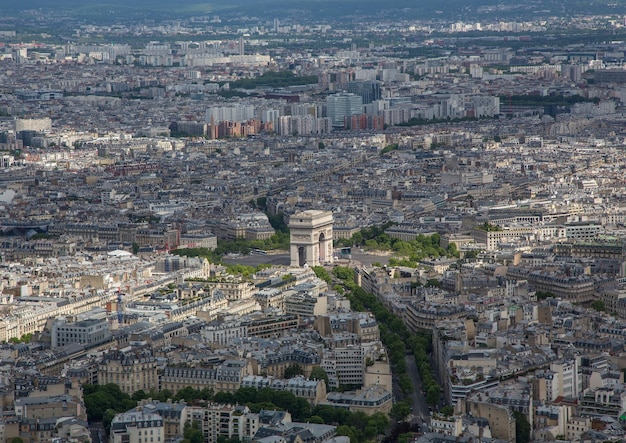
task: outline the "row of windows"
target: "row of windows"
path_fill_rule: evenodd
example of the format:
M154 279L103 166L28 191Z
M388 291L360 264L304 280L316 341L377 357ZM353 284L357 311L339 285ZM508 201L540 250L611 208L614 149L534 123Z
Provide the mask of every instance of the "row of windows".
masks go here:
M150 433L150 435L154 435L154 429L150 429L149 435ZM140 429L138 432L139 437L140 436L142 435L142 431ZM146 430L144 435L148 436L148 431Z

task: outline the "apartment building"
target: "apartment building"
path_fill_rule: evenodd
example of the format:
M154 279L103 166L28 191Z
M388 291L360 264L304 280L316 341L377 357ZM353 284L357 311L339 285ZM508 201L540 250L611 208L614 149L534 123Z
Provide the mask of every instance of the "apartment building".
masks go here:
M326 398L326 385L324 380L309 380L302 376L297 376L290 379L277 379L273 377L269 377L249 375L242 379L241 387L250 387L258 389L267 388L274 390L290 392L298 397L304 398L312 404L317 404Z
M161 416L154 412L154 409L150 407L145 410L139 406L136 410L118 414L113 419L111 423L110 438L110 443L163 443L165 440L164 422Z
M104 354L98 368L98 383L102 385L110 383L114 383L118 385L122 391L130 395L140 390L147 392L154 389L158 389L159 381L157 370L157 361L151 349L147 347L139 347L135 348L128 346L129 347L110 351Z
M215 443L221 438L225 438L229 439L236 438L242 441L250 441L255 435L260 427L259 414L251 413L248 407L236 405L228 405L212 403L202 407L198 406L187 406L187 422L194 422L198 423L203 434L205 443Z
M252 365L250 361L230 359L212 368L199 368L167 367L163 369L161 376L161 389L171 391L174 395L180 390L186 387L190 387L200 390L207 388L211 388L216 392L235 392L240 388L242 380L245 376L252 374Z

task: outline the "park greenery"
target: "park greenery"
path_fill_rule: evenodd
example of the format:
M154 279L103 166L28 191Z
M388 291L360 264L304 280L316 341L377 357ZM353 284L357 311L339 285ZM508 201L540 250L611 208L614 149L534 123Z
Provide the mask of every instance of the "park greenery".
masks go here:
M243 238L239 238L232 240L224 240L218 239L217 246L213 251L206 248L197 248L185 249L183 248L171 251L173 254L186 255L193 253L197 256L205 256L212 261L220 261L223 256L230 253L248 254L255 249L265 250L285 250L289 248L289 234L278 231L268 239L264 240L248 240Z
M315 273L317 277L324 281L329 285L333 284L332 283L332 278L329 272L322 266L315 266L311 267L311 268L314 273Z
M600 300L595 300L590 304L591 308L599 312L603 312L606 311L606 307L604 301Z
M27 344L31 342L33 335L32 333L26 333L28 334L23 334L20 338L14 337L13 337L8 340L10 343L17 344L21 344L19 343Z
M346 290L345 296L350 300L352 309L359 311L370 311L375 317L379 325L381 340L387 349L394 375L398 378L399 386L405 394L411 393L413 389L412 383L407 371L405 357L406 353L413 353L426 396L426 400L429 404L434 405L438 404L441 388L434 377L429 357L432 350L430 334L426 333L412 334L401 319L389 311L385 305L372 294L367 292L357 285L354 278L354 272L351 268L338 266L333 269L333 275L341 281Z
M218 239L216 248L212 250L207 248L182 248L170 251L175 255L193 257L204 257L212 263L221 263L224 256L228 254L240 254L247 255L256 250L268 251L271 250L289 250L290 242L290 237L289 230L283 219L283 213L273 214L269 213L267 210L265 197L261 197L255 201L251 199L250 204L253 208L261 210L265 212L268 218L270 224L275 230L275 234L269 238L264 240L250 240L243 238L238 238L231 240ZM230 272L238 274L241 272Z
M365 246L365 241L370 240L374 240L383 235L385 230L393 225L390 221L384 224L379 226L373 226L368 228L364 228L352 235L352 237L348 239L339 239L335 241L335 247L343 247L356 246L358 247Z
M123 393L117 384L110 383L105 385L91 385L89 384L83 385L83 391L85 406L87 410L88 417L90 421L103 421L106 429L108 429L112 420L116 413L124 412L135 407L138 403L127 394Z
M231 82L229 86L232 89L242 88L240 89L254 89L259 87L282 88L292 86L312 84L317 84L317 76L298 76L290 71L277 71L279 72L269 71L257 77L251 78L244 78Z
M454 413L454 409L452 406L448 405L441 408L440 413L441 414L445 416L452 416Z
M345 409L326 405L311 406L307 400L286 391L279 391L268 388L259 389L244 387L233 393L219 392L215 393L210 389L197 390L187 386L174 395L168 390L147 392L139 391L130 396L122 391L115 383L105 385L83 385L85 404L90 421L103 421L107 430L116 413L124 412L135 407L138 401L150 398L161 402L182 400L191 405L200 405L211 401L222 404L236 404L248 406L253 413L263 410L282 410L289 411L294 421L331 424L337 426L337 435L350 437L351 443L372 441L386 430L389 424L388 418L382 412L368 416L362 412L351 412ZM185 430L184 437L191 443L196 442L197 435L191 423Z
M478 225L476 229L477 229L488 232L497 232L502 231L502 229L499 225L492 224L487 221L486 221L482 224Z
M182 248L170 251L174 255L205 258L212 263L223 263L223 257L228 254L240 254L247 255L256 250L268 251L269 250L289 250L290 236L288 230L284 224L277 223L278 227L274 235L265 240L248 240L243 238L239 238L232 240L226 240L218 239L216 249L202 248ZM255 268L249 266L225 264L229 273L243 275L247 278L267 265L260 265ZM271 217L270 223L280 218L278 217Z
M459 257L459 253L454 243L450 243L447 248L440 247L441 236L436 233L429 236L421 234L416 236L414 240L406 241L391 237L383 231L391 225L387 224L380 227L373 227L364 229L356 233L349 239L342 239L337 242L339 246L353 246L362 247L366 250L373 251L390 251L396 256L389 259L389 266L398 266L417 267L419 261L429 258L438 258L443 256L450 257Z
M238 264L222 263L222 255L215 255L212 250L205 248L192 248L188 249L179 249L171 251L170 252L175 255L193 257L201 257L206 259L213 263L221 263L225 267L228 274L240 276L245 279L250 279L255 274L266 268L271 267L269 264L260 264L256 266L257 267ZM191 281L208 281L201 279L188 279Z
M390 237L384 231L393 224L387 222L386 224L363 229L355 234L349 239L340 239L335 242L335 247L345 247L352 246L361 247L369 251L390 251L396 256L389 259L389 265L398 266L417 267L418 262L426 258L453 257L460 257L455 244L451 243L447 248L441 248L440 243L441 238L439 234L434 234L427 236L420 234L414 240L405 241ZM231 240L218 240L217 248L213 250L206 248L182 248L171 251L172 254L183 256L207 258L211 263L222 263L223 257L231 253L247 255L256 250L288 250L290 242L289 230L283 221L282 214L267 217L272 225L276 229L276 233L266 240L249 240L242 238ZM236 274L244 274L249 276L256 272L254 268L237 265L227 265L229 272ZM264 202L259 201L250 203L261 209Z
M397 422L404 421L411 412L411 406L409 402L402 400L403 401L398 401L394 403L390 412L390 417Z
M391 223L387 223L380 226L373 226L369 228L365 228L354 234L348 239L338 239L335 243L335 247L361 247L367 250L384 251L390 251L402 256L413 257L412 260L417 261L421 260L427 257L432 257L449 256L458 257L458 252L455 245L451 244L446 250L440 246L441 236L436 233L428 236L420 234L410 241L405 241L391 237L384 231L393 225Z
M397 150L399 147L398 143L394 143L386 146L381 150L380 154L381 156L387 153Z
M301 366L296 364L285 368L284 373L284 378L286 379L290 379L300 375L304 375L304 371Z
M203 433L197 420L192 422L186 422L184 427L183 438L182 443L204 443L204 438Z
M309 377L310 380L323 380L325 383L327 390L329 386L329 380L328 375L324 369L320 367L316 366L314 368L313 366L311 373Z

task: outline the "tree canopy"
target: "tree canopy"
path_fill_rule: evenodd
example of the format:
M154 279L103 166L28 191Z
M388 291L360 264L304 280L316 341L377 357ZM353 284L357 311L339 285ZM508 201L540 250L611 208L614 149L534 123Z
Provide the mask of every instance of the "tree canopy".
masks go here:
M333 269L333 274L341 280L346 290L346 296L355 310L362 311L369 310L375 317L379 325L381 340L385 346L394 372L398 377L400 387L405 394L412 392L413 388L411 380L407 372L405 357L407 351L413 354L426 395L426 399L429 404L434 405L438 403L441 389L435 378L431 367L429 355L431 351L431 336L427 333L411 333L401 319L389 311L385 305L372 294L359 287L354 280L354 272L351 268L338 266Z
M337 241L338 245L348 246L355 245L363 247L367 250L371 250L392 251L396 257L389 258L389 265L394 266L401 266L416 267L418 262L429 257L436 258L444 256L451 257L460 257L456 245L452 244L445 248L440 247L441 236L436 233L429 236L421 234L416 236L414 240L404 241L397 238L393 238L384 232L391 225L387 224L380 227L375 227L364 229L356 233L349 239L341 239Z
M326 386L328 389L329 381L328 375L324 369L318 366L313 367L313 368L309 377L310 380L324 380Z
M304 372L301 366L296 364L288 367L284 370L284 378L289 379L294 377L298 375L304 375Z
M279 71L277 72L269 71L257 77L251 78L243 78L229 83L231 89L241 88L242 89L254 89L258 87L270 87L277 88L291 86L311 84L316 84L318 80L316 76L298 76L290 71Z
M529 443L531 440L531 428L530 424L528 420L524 414L516 411L512 411L514 416L516 424L516 443Z
M182 443L204 443L204 437L201 429L197 421L193 421L193 423L187 422L185 424Z
M314 266L311 268L316 275L316 276L330 285L332 282L332 278L328 271L322 266Z

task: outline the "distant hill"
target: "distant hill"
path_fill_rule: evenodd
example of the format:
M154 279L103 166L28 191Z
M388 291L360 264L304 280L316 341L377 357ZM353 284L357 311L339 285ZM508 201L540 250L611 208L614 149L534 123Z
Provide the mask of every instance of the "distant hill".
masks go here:
M305 10L308 17L316 17L348 19L355 16L395 16L399 18L433 18L440 17L464 19L476 19L492 17L524 16L537 17L551 15L555 16L581 14L625 14L626 0L533 0L522 2L515 0L375 0L224 0L73 0L21 0L16 2L0 1L0 13L13 15L17 12L30 9L39 9L43 11L58 11L76 17L98 16L121 19L137 16L148 17L152 15L161 17L165 14L173 19L177 16L202 15L229 11L265 18L284 15L293 10Z

